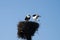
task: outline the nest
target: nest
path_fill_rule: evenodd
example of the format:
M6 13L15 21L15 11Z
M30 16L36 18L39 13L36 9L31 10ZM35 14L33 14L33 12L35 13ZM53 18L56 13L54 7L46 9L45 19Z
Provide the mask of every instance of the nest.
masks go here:
M31 40L31 37L35 35L33 34L38 30L39 24L39 23L34 22L30 21L26 22L25 21L21 21L21 23L20 21L17 27L18 27L18 33L17 31L18 38L23 38L29 40Z

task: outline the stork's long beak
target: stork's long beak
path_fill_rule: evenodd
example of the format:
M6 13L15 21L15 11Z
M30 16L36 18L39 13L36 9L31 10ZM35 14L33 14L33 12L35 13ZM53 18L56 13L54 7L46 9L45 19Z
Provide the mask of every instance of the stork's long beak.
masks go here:
M37 16L40 17L42 16Z

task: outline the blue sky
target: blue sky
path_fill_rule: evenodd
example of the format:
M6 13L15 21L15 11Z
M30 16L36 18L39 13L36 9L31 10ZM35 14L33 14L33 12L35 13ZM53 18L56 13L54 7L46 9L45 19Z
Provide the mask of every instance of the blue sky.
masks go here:
M35 40L60 40L60 0L0 0L0 40L17 40L17 26L18 22L24 20L25 17L27 13L28 14L34 15L32 14L37 13L42 16L40 19L39 24L40 22L40 27L36 33L35 32L35 37L34 35L32 39Z

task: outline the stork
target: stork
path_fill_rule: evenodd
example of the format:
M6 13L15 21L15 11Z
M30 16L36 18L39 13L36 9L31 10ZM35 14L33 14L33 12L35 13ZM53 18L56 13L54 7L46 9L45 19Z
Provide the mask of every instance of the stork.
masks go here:
M29 21L31 17L32 16L28 15L25 17L25 21Z
M32 15L34 17L32 17L34 21L38 21L38 18L42 16L39 16L41 15L36 14Z

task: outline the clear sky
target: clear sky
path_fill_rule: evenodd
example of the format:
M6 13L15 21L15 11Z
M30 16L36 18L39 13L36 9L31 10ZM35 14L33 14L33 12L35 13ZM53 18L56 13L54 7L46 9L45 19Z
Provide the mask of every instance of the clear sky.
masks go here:
M24 19L27 13L28 14L34 15L32 14L37 13L42 16L40 19L39 24L40 22L40 26L39 30L35 33L35 37L34 35L32 39L35 40L60 40L60 0L0 0L0 40L17 40L17 26L18 22L24 20Z

